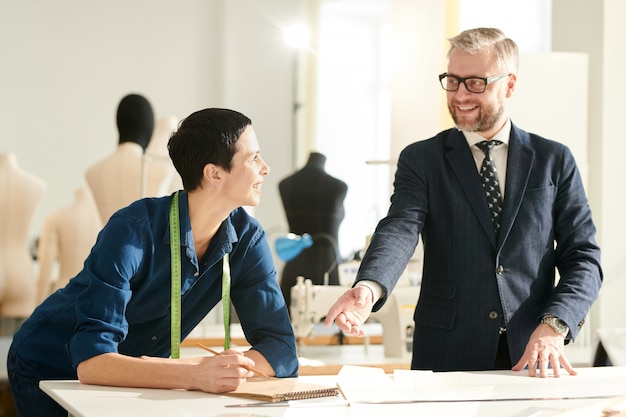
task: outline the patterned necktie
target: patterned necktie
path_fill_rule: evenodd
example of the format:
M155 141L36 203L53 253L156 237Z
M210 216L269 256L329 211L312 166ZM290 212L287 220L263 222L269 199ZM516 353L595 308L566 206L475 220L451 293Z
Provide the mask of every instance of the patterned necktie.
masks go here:
M502 142L497 140L490 140L488 141L482 141L476 144L484 153L485 155L480 171L480 175L483 182L483 187L486 195L487 201L492 218L494 228L497 235L500 225L500 214L502 210L502 199L495 165L491 155L491 150L496 146L502 144Z

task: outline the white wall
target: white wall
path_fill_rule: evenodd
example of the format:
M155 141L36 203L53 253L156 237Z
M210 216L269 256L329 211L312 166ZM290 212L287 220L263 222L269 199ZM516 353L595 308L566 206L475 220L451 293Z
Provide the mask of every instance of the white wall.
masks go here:
M152 102L156 116L175 115L181 118L198 109L208 107L232 107L252 117L264 154L273 171L265 185L263 201L256 214L269 228L283 212L277 197L277 181L289 171L290 165L284 149L290 142L290 54L282 38L282 27L293 20L299 2L291 0L187 0L180 1L152 0L89 2L77 0L32 0L20 1L0 0L0 51L2 63L0 70L0 152L14 152L23 168L47 182L47 190L36 210L31 229L32 238L38 235L45 215L71 202L75 188L85 184L84 173L89 166L113 152L118 140L115 115L119 99L131 92L143 94Z
M510 101L509 113L513 122L522 129L565 144L569 147L574 155L585 184L588 184L588 157L587 153L588 135L588 94L589 62L588 55L584 53L552 52L540 53L522 53L520 55L520 66L515 90ZM558 74L558 81L545 74ZM566 101L568 105L554 105L561 101Z
M181 117L199 107L219 103L215 88L217 75L215 67L218 16L212 13L212 6L220 2L187 1L187 7L182 7L173 2L134 1L81 2L77 0L12 2L2 0L0 14L0 49L3 61L0 79L0 116L3 128L0 137L0 152L14 152L21 166L44 180L48 187L37 209L32 228L33 235L37 235L44 216L71 201L74 189L85 183L84 176L87 167L111 153L117 145L116 109L120 99L129 92L144 94L151 102L157 115L174 114Z
M287 233L286 219L278 191L278 182L292 172L292 144L291 140L292 126L292 51L285 41L284 28L303 19L302 0L223 0L225 21L222 28L223 48L220 60L224 68L221 81L224 103L251 116L261 147L262 155L271 168L271 172L264 182L261 204L255 208L254 213L271 236L278 231Z
M444 71L444 56L447 46L445 34L445 2L422 0L416 1L392 0L392 36L395 43L392 86L391 114L391 159L397 159L402 148L415 141L431 137L441 130L441 112L444 107L439 105L445 97L444 92L438 84L437 75Z

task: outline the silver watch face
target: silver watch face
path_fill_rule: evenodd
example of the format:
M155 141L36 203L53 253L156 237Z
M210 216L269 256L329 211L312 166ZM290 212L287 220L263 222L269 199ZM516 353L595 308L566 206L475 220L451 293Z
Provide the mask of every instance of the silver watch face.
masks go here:
M541 321L542 323L550 325L555 331L556 332L562 335L566 335L569 331L568 327L562 320L555 317L544 317Z

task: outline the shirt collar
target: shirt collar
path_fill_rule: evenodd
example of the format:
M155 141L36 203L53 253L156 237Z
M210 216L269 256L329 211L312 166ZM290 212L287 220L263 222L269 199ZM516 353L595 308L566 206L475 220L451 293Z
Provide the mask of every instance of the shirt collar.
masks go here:
M188 204L188 193L182 189L180 192L179 205L181 228L181 235L183 235L182 244L189 247L194 247L193 233L191 228ZM223 249L224 253L232 251L232 245L239 240L238 234L232 220L233 213L232 212L223 222L216 233L213 239L217 239L220 243Z
M498 140L508 145L511 129L511 122L508 118L507 121L503 127L490 139L494 140ZM480 142L486 139L478 133L474 132L461 131L464 135L469 146L471 147L479 142Z
M186 248L186 254L190 259L195 251L192 229L191 229L188 206L188 195L186 191L180 190L178 194L179 200L179 213L181 245ZM239 210L245 210L240 208L230 214L224 221L214 237L219 243L219 255L220 259L226 253L231 253L233 246L239 239L235 225L233 223L233 214ZM168 225L164 238L164 242L170 244L170 229ZM167 200L171 203L171 198ZM169 222L169 216L167 221Z

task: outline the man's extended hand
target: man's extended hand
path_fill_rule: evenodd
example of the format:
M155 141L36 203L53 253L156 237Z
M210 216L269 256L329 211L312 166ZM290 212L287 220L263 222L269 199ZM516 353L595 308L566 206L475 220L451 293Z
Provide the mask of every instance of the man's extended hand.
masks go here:
M518 363L511 369L514 371L521 371L528 365L529 376L533 377L537 376L537 367L539 367L539 377L544 378L548 376L548 365L551 365L555 377L561 377L559 372L561 365L571 375L577 374L565 356L564 351L564 336L558 334L548 325L544 324L540 324L532 334L527 345L524 353Z
M372 292L368 287L362 286L356 286L343 294L334 304L329 310L324 323L326 327L330 327L334 321L341 330L348 335L360 336L364 336L365 332L361 327L370 315L373 305L373 296Z

